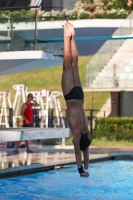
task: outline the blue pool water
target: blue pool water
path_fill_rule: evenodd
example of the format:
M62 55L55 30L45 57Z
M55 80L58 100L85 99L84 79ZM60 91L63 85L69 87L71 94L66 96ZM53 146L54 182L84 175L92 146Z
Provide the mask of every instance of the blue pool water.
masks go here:
M102 162L89 165L90 177L88 178L80 178L77 172L77 168L76 166L59 170L55 170L51 171L38 173L31 175L24 176L12 178L0 179L0 200L133 200L133 161L109 161L105 162Z

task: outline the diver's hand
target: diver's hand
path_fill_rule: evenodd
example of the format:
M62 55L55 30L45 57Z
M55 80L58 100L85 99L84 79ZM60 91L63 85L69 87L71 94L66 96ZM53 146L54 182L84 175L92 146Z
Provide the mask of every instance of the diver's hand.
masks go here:
M80 176L80 177L85 178L89 177L89 173L87 172L83 172L85 173L81 173Z

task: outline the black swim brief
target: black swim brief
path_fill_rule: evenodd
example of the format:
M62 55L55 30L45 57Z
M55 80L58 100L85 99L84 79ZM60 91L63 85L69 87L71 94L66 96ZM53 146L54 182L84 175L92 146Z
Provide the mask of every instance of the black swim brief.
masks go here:
M84 94L82 88L83 87L78 86L74 86L70 92L66 95L64 95L65 100L74 100L72 99L83 100L84 98Z
M24 125L22 126L24 127L33 127L33 124L26 124Z

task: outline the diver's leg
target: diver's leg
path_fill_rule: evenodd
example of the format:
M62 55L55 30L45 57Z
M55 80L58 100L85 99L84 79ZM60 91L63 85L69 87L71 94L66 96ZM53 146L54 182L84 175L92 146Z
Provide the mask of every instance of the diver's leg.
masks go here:
M63 94L65 95L69 93L74 86L73 79L73 75L71 63L72 56L71 55L71 34L68 29L66 24L68 23L65 23L64 26L64 50L63 55L64 53L63 57L64 55L63 64L63 70L61 83L62 85Z
M72 60L72 64L71 62L72 66L73 74L74 85L76 86L80 86L82 87L79 74L78 63L78 53L77 46L75 40L75 33L74 28L72 24L68 22L67 25L67 26L69 29L72 35L71 44L71 48Z

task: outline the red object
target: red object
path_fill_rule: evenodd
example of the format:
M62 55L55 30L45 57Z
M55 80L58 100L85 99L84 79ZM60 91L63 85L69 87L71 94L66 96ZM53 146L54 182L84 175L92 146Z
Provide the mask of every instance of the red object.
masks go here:
M5 142L0 142L0 146L5 146L6 145Z
M26 117L30 124L33 124L33 117L32 104L30 104L26 103L27 107L24 112L25 117ZM23 118L23 125L26 125L27 124L25 120Z

